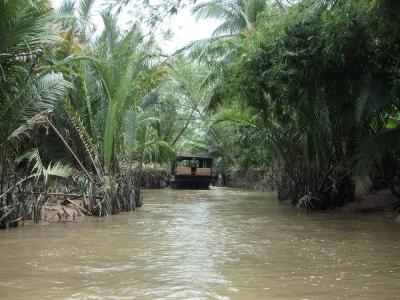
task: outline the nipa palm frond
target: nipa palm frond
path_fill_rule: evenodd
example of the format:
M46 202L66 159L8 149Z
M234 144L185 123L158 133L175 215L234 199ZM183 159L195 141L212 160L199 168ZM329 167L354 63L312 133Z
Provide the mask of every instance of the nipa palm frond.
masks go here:
M32 138L32 132L36 131L38 128L47 126L48 124L48 117L49 115L52 111L52 109L48 109L39 113L26 121L26 123L25 123L14 130L8 138L8 140L17 139L21 140L25 137L26 138Z
M42 179L45 185L48 183L49 178L71 179L75 182L84 186L88 180L86 176L72 167L59 161L53 164L51 162L47 167L42 163L41 157L37 148L21 156L27 158L30 163L33 164L32 171L35 175L36 180Z
M86 128L82 122L79 116L74 109L68 100L64 100L63 105L67 114L68 119L78 134L82 143L83 144L97 174L101 177L100 164L98 160L99 155L98 154L98 150L96 146L93 142L92 139L88 133Z

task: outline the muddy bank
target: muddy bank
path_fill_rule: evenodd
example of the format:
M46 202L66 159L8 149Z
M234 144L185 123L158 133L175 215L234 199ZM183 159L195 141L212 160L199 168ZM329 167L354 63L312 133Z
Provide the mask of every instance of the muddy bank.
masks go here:
M363 196L358 199L343 206L341 210L345 212L363 212L365 213L381 211L394 211L398 207L399 203L398 199L393 195L389 189L383 189L381 190L373 191Z
M26 220L24 219L20 220L18 225L21 226L32 225L36 223L42 225L47 225L50 223L76 223L88 216L94 216L84 208L84 201L80 199L76 199L66 198L63 200L59 200L57 196L53 196L50 200L45 203L42 208L39 219L35 222L32 220Z

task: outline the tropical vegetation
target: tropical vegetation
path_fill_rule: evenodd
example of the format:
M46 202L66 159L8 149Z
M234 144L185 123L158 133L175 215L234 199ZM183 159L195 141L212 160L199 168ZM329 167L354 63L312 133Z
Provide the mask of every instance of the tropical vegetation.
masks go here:
M0 186L0 228L13 226L23 219L39 220L43 204L55 194L82 195L86 212L99 216L134 210L143 203L140 191L144 170L168 167L175 154L192 152L210 155L216 158L216 170L223 175L248 174L254 171L272 175L270 184L277 189L280 200L290 198L296 206L319 209L341 205L356 198L373 188L389 188L400 201L399 177L400 97L400 4L395 0L309 0L287 1L251 0L212 0L193 3L193 17L202 19L215 18L221 22L211 38L192 43L172 55L165 55L153 29L147 32L140 19L133 21L129 28L120 28L118 20L121 9L133 4L129 1L111 1L101 14L104 29L99 33L92 21L94 0L66 1L56 10L48 0L0 0ZM150 14L146 24L155 27L163 14L174 14L185 5L182 1L167 1Z
M399 146L399 40L399 22L397 16L400 7L397 1L338 1L298 1L281 9L272 2L266 9L255 31L229 41L219 41L218 47L208 45L211 50L200 57L210 67L210 76L217 79L212 86L210 109L214 118L214 124L228 122L232 137L229 148L233 150L238 161L251 161L252 167L265 163L281 174L277 184L280 199L291 198L296 205L312 208L324 208L340 205L355 198L372 187L389 187L398 198ZM215 64L216 48L222 49L219 57L223 58L220 64ZM227 46L230 50L229 55L223 50ZM254 157L261 158L262 162L254 161Z

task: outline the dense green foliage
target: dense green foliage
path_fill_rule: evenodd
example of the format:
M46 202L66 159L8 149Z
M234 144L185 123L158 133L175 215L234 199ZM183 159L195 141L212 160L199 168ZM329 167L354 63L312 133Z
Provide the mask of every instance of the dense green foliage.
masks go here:
M211 38L193 43L168 58L157 45L153 29L146 35L140 25L142 16L127 29L118 27L118 15L122 7L132 5L130 0L113 1L101 14L105 30L97 35L91 19L94 0L67 1L56 11L47 0L0 0L0 172L0 227L8 227L23 218L38 220L49 191L53 189L83 194L86 208L96 216L134 209L141 205L140 188L143 168L167 167L175 153L198 152L216 157L216 170L225 175L255 170L280 175L276 183L281 199L290 197L299 207L324 208L339 205L351 200L372 187L388 187L399 199L400 73L400 4L394 0L337 0L267 1L263 0L227 1L218 0L195 3L193 11L194 18L217 18L221 23ZM167 1L156 9L151 7L147 23L155 28L162 15L174 13L184 5L182 1Z
M1 139L1 205L0 224L7 226L22 217L26 218L40 213L50 183L48 179L59 177L69 180L63 183L68 189L86 195L86 205L93 214L101 215L115 213L121 210L132 210L141 205L140 190L140 175L144 164L148 162L158 163L167 162L173 157L173 150L163 139L159 131L160 120L145 102L152 90L156 88L164 72L161 54L152 37L145 38L136 24L128 30L121 30L117 25L117 16L105 11L102 15L104 30L94 39L89 37L93 34L93 25L90 21L91 10L94 4L94 0L83 0L76 3L67 0L58 11L54 11L47 1L1 1L0 10L2 14L0 30L3 42L1 46ZM42 191L39 197L31 191L31 182L35 178L35 187Z
M229 40L231 51L229 57L225 56L224 67L212 68L213 76L218 78L211 104L216 114L215 122L228 121L235 123L232 140L243 139L253 139L250 153L238 149L237 155L242 161L251 156L263 157L266 151L282 175L281 197L285 198L289 189L294 201L300 206L319 208L335 205L352 199L367 186L371 179L375 185L389 186L398 195L396 188L399 165L399 78L400 40L398 15L400 7L396 1L302 1L287 7L284 12L278 11L271 6L271 13L260 22L257 29L251 36L237 37L234 44ZM218 41L219 45L208 46L224 48L228 42Z

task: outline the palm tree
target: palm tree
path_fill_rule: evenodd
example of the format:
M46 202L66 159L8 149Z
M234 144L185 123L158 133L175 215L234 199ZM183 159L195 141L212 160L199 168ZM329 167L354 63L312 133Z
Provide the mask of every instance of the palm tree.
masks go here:
M17 1L0 1L0 37L2 41L0 48L0 102L1 106L0 117L0 167L1 171L0 186L0 227L6 227L14 223L22 215L22 205L17 203L27 203L24 199L20 199L18 193L15 193L15 188L36 177L44 177L35 175L43 172L36 172L19 180L15 176L13 180L9 174L17 172L15 160L21 154L37 145L30 138L42 127L48 126L48 120L53 111L57 106L60 98L67 95L72 86L70 82L65 79L63 74L43 66L42 60L61 39L59 35L59 27L51 12L48 1L15 0ZM63 172L58 163L52 167L48 166L45 178L49 175Z
M276 5L271 5L267 0L211 0L213 1L201 2L195 5L192 10L193 15L198 19L215 19L222 22L214 31L212 37L192 42L176 52L179 53L185 50L189 50L193 58L201 60L207 59L222 60L231 57L235 51L237 44L236 40L242 38L247 38L251 36L256 29L264 20L268 12L274 12L277 5L280 14L286 7L279 1L275 1Z
M68 131L60 129L60 133L64 137L68 134L73 136L70 140L64 139L67 149L76 149L75 154L79 163L89 174L91 185L87 187L95 192L88 191L95 196L90 199L88 206L97 215L115 213L122 209L133 210L140 204L140 171L146 158L143 154L147 151L149 146L162 145L158 142L142 141L145 145L138 147L126 142L128 136L132 142L141 140L135 134L141 134L140 123L136 118L141 114L139 104L146 94L151 91L158 82L153 74L158 67L158 51L152 39L145 39L136 25L132 26L129 31L122 31L117 25L117 16L103 11L102 16L105 29L93 43L89 42L81 51L79 55L73 54L70 59L62 59L55 65L68 65L75 89L62 102L62 109L66 114L67 118L59 114L57 128L70 127ZM129 188L134 190L134 201L125 201L124 197L128 192L123 191L132 177L136 180L135 185L129 184ZM134 160L139 161L138 170L131 169ZM131 155L134 149L138 151L137 155ZM96 191L100 194L102 200L96 195ZM79 31L74 31L79 36Z
M256 28L261 16L262 16L267 7L267 2L264 0L215 0L196 4L192 10L197 19L204 19L213 18L221 21L222 22L215 30L213 34L214 37L218 37L230 35L249 34Z

